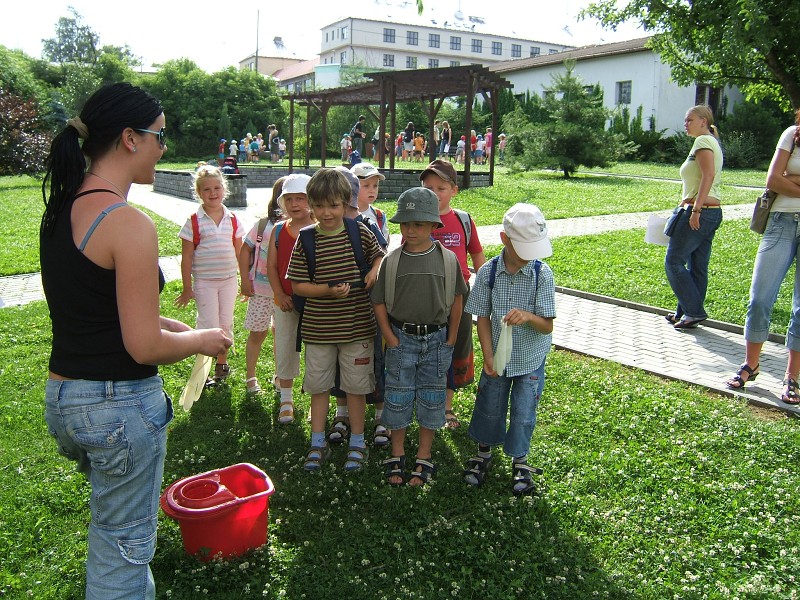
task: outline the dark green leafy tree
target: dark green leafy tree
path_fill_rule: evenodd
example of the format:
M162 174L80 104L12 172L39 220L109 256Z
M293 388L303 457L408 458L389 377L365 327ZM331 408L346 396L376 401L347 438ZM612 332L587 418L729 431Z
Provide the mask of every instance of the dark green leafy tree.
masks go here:
M0 176L27 174L35 175L42 172L50 141L49 137L44 131L44 124L40 118L38 106L35 100L23 98L0 87Z
M49 60L63 65L68 63L84 65L91 65L96 62L99 54L97 46L100 37L90 27L83 22L83 18L74 7L68 6L69 17L60 17L56 25L55 37L43 40L43 56Z
M800 21L800 3L796 0L633 0L623 3L612 0L598 0L587 7L582 15L598 18L604 26L612 28L626 21L638 21L647 33L655 35L649 44L671 68L673 79L682 85L692 85L697 82L715 85L736 84L750 100L772 98L798 109L800 105L800 63L797 59L797 25Z
M201 157L216 153L219 137L229 137L225 133L218 135L224 103L227 103L231 133L243 136L249 123L254 123L265 133L267 124L276 123L280 132L287 129L284 109L273 82L252 71L240 71L231 67L213 74L207 74L192 61L185 58L166 62L158 73L141 81L141 85L159 99L164 107L170 138L170 155L182 157Z
M509 136L506 148L506 163L514 170L536 167L552 168L562 171L565 178L569 178L579 166L592 167L606 167L623 155L626 149L620 135L605 129L606 123L611 114L603 105L602 90L597 86L588 87L573 73L574 61L565 61L566 73L552 75L552 86L546 88L542 109L546 116L544 122L534 124L530 122L525 112L521 107L506 116L503 122L503 129Z

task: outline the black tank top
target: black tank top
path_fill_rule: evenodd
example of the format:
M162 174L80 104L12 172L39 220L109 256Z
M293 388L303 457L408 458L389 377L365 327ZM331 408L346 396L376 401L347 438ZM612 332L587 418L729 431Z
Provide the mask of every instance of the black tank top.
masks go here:
M49 308L52 325L52 348L49 364L50 371L67 378L106 381L137 380L158 374L157 366L137 364L124 348L118 313L115 270L102 268L90 260L74 244L71 227L71 210L74 202L57 218L52 234L40 235L40 258L42 283ZM83 247L96 226L114 206L99 215L82 242ZM94 189L80 193L74 198L97 192L115 193L110 190ZM159 290L163 289L164 277L159 267Z

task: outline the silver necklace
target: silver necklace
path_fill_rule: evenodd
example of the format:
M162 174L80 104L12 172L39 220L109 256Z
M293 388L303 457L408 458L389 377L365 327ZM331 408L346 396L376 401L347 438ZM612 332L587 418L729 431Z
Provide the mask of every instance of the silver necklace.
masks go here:
M108 183L112 186L118 191L121 198L127 200L126 196L118 186L108 179L96 173L87 170L87 174L92 175L103 180Z

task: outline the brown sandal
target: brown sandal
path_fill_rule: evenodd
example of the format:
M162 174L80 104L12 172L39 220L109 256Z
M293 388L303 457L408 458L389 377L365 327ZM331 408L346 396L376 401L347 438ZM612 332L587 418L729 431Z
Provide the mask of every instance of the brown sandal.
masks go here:
M460 423L454 411L452 410L445 410L446 420L445 427L449 429L455 429L459 427Z

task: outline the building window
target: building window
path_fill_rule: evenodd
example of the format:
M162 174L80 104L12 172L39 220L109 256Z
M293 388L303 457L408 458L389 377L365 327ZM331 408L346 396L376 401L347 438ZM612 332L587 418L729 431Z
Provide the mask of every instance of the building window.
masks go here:
M441 35L433 33L429 34L429 47L434 48L439 48L440 46L440 36Z
M428 62L428 68L438 68L439 66L439 60L437 59L429 59Z
M348 52L344 51L340 53L340 64L343 65L347 63L347 53Z
M328 32L326 32L325 37L325 42L327 43L329 40L329 36Z
M459 36L451 36L450 39L450 49L460 51L461 49L461 37Z
M417 67L417 57L407 56L406 59L406 68L409 69L416 69Z
M482 53L482 40L478 39L472 39L471 46L471 51L474 53Z
M343 26L341 29L341 35L342 39L347 39L348 37L348 28L347 26Z
M552 55L553 54L555 54L559 52L559 50L550 48L548 53Z
M541 52L541 48L537 46L531 46L530 49L530 57L535 57L539 56Z
M632 83L629 79L629 81L620 81L616 83L616 104L631 104L631 91Z
M511 54L512 58L520 58L522 50L521 49L521 45L519 44L512 44L511 47Z
M383 66L388 67L394 67L394 55L392 54L384 54L383 57Z
M456 61L452 60L450 62L450 67L456 67L460 66L460 61Z
M395 43L395 29L389 28L384 28L383 33L383 39L384 43Z
M491 53L494 55L501 56L502 54L502 42L493 41L492 44Z
M408 31L407 34L407 44L409 45L418 46L419 36L418 32L414 31Z

